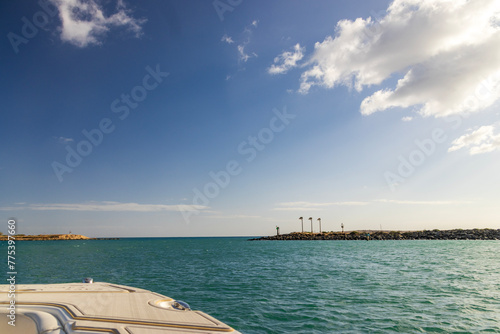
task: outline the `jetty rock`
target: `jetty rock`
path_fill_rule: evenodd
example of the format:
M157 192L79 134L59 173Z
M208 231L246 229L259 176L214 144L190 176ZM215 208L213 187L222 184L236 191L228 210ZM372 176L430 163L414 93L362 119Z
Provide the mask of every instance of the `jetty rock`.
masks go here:
M93 239L83 235L75 234L54 234L44 235L46 234L38 235L30 235L18 234L18 235L11 236L15 239L13 240L33 240L31 241L40 240L88 240ZM0 235L0 240L6 240L8 239L8 235Z
M324 232L320 233L300 232L293 232L289 234L283 234L272 236L249 239L252 240L500 240L500 229L486 229L466 229L440 230L436 229L432 230L414 231L354 231L342 233L343 232Z

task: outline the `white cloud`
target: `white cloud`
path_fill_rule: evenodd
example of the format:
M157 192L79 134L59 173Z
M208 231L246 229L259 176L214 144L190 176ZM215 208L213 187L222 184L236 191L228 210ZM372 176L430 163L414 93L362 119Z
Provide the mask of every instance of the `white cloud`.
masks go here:
M332 202L324 202L318 203L302 201L278 203L276 208L272 210L279 211L319 211L335 206L359 206L372 205L376 203L383 203L401 205L450 205L469 204L472 202L466 201L436 200L432 201L403 200L379 199L374 200L364 201L354 201Z
M292 68L297 67L297 62L301 60L304 56L305 47L300 47L299 42L293 47L293 51L285 51L280 55L274 58L274 64L268 69L268 73L273 74L283 74Z
M225 35L221 38L221 41L226 42L224 43L230 44L234 43L233 39L229 36L227 34L223 34Z
M227 215L217 214L219 215L207 216L207 217L211 219L266 219L261 216L251 215L241 215L237 214L231 215Z
M61 137L54 137L58 142L62 144L66 144L70 142L73 142L74 140L73 138Z
M354 206L367 205L369 202L350 201L340 202L327 202L317 203L311 202L299 201L297 202L288 202L278 203L278 207L277 207L272 210L281 211L302 211L306 210L313 211L321 210L323 208L333 206Z
M24 206L8 207L0 207L0 211L22 210L45 211L77 211L110 212L149 212L172 211L197 211L206 209L209 207L198 205L172 205L150 204L124 203L109 201L104 201L100 202L94 201L89 202L71 204L61 203L37 204L32 204Z
M403 117L402 120L402 121L407 122L409 122L413 120L413 117L409 116L405 116L407 117Z
M258 57L258 56L255 52L249 53L251 54L246 53L245 48L249 42L249 40L247 40L247 41L237 46L238 53L239 57L239 61L247 62L250 58Z
M466 201L456 201L444 200L438 201L440 200L432 201L426 201L404 200L397 200L380 199L374 201L377 202L388 203L392 204L411 205L454 205L465 204L469 204L472 202Z
M112 27L124 27L128 29L137 37L141 35L142 30L141 25L146 21L135 19L130 16L122 0L117 0L116 12L109 16L105 15L103 9L96 0L49 0L59 9L59 16L62 22L61 33L61 39L79 47L84 47L94 44L101 44L101 40L110 29Z
M238 61L245 63L250 59L259 56L254 52L248 52L246 49L249 44L250 44L252 35L253 33L253 29L257 28L258 22L256 19L250 25L245 27L239 38L236 38L236 44L237 42L236 48L238 56ZM235 40L225 33L221 40L222 41L228 44L234 44Z
M306 93L315 85L331 88L341 84L361 92L364 87L381 84L393 75L402 76L395 88L384 88L377 91L363 101L360 110L365 115L390 108L416 106L418 112L425 116L442 116L459 113L479 111L491 105L500 98L500 20L500 1L494 0L394 0L388 8L385 15L376 21L371 18L339 21L337 25L337 34L315 44L315 50L308 63L309 69L302 74L300 92Z
M239 59L244 62L248 61L248 59L252 56L250 56L247 54L246 54L244 49L245 45L241 44L243 45L238 45L237 48L239 56Z
M469 148L469 154L473 155L478 154L490 152L500 148L500 134L494 134L495 126L493 125L488 126L482 126L478 129L462 136L456 139L452 142L452 146L447 150L450 152L458 150L462 148Z
M251 58L258 57L258 56L255 52L249 53L251 54L246 53L245 48L248 43L244 43L237 46L237 48L240 62L241 61L246 62Z

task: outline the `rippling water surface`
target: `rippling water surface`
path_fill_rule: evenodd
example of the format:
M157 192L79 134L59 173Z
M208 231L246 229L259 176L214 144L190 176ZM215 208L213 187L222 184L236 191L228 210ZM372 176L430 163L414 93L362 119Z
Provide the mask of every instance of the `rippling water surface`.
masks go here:
M96 280L144 288L188 302L192 308L204 311L244 333L500 333L500 241L248 241L244 238L159 238L155 239L127 239L103 241L40 241L22 242L17 245L18 284L75 282L88 275Z

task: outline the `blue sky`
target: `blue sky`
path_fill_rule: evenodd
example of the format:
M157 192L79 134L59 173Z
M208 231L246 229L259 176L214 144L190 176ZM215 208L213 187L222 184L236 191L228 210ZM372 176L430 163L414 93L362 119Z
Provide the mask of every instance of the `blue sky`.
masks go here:
M350 1L147 1L49 0L4 2L0 5L2 37L1 48L2 120L0 124L0 212L5 221L14 216L19 222L19 233L76 233L91 236L212 236L273 234L277 225L283 233L301 230L299 217L314 218L314 230L318 230L317 218L321 218L323 230L358 229L400 230L498 227L500 126L498 122L500 90L500 5L494 1L446 1L442 0Z

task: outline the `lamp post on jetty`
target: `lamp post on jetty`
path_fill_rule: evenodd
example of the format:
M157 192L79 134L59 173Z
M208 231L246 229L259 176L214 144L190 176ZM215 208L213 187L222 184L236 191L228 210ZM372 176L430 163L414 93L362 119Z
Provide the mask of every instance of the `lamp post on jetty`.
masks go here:
M313 218L311 217L307 218L311 221L311 233L313 233Z
M321 226L321 218L316 219L319 221L319 233L321 234L322 233Z
M342 233L344 233L344 225L342 222L341 225Z
M301 219L302 233L304 232L303 221L303 217L299 217L300 221Z

